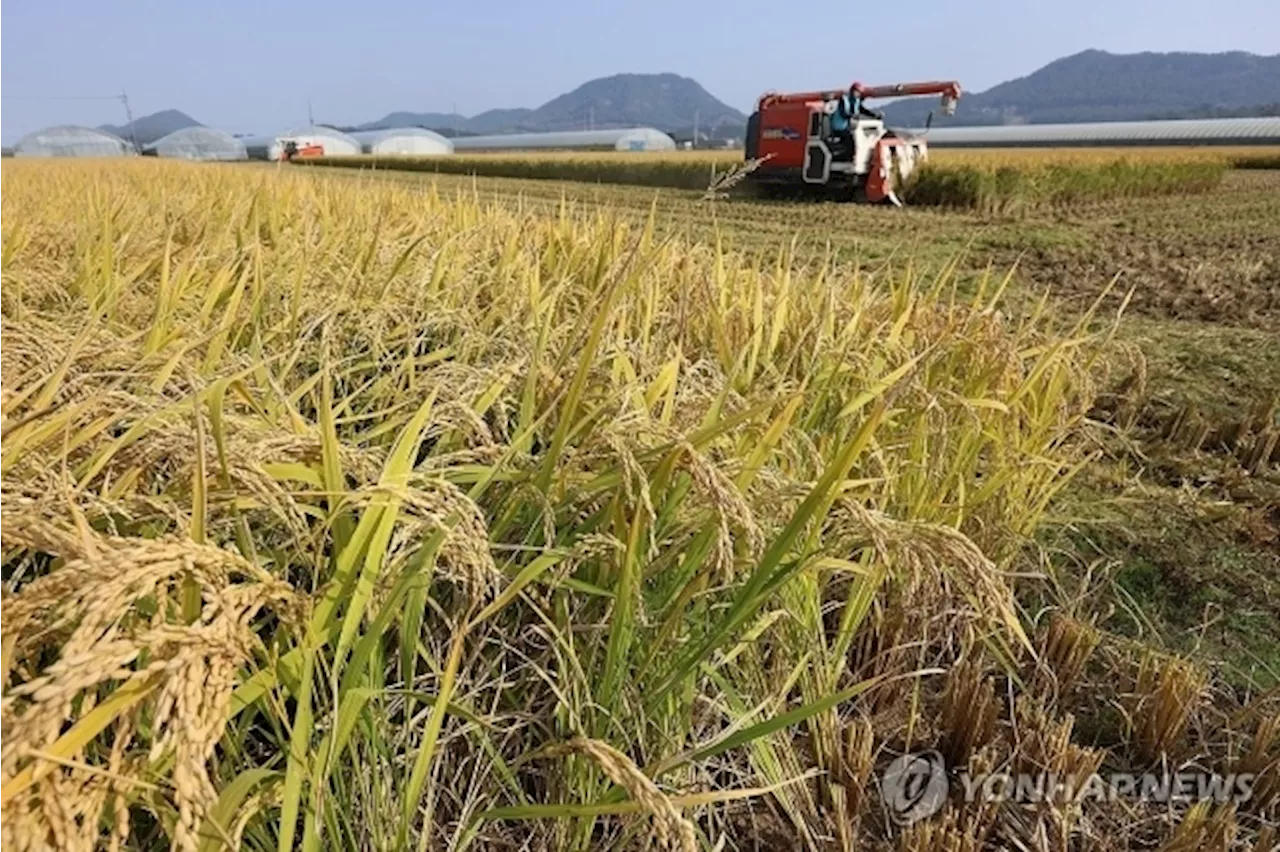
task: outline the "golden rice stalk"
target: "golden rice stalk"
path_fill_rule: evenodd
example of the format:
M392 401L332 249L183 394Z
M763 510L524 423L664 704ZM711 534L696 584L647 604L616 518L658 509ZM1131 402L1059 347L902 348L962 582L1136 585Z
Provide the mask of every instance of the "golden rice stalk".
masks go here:
M417 552L432 533L442 532L446 535L439 549L438 569L441 575L462 587L477 601L490 597L502 580L490 550L488 532L482 511L462 490L442 479L426 476L412 476L408 487L381 484L346 494L343 505L349 509L397 500L400 510L385 559L390 566L402 566ZM396 572L389 571L382 579L384 583L394 581Z
M243 835L250 821L261 812L279 807L282 783L277 782L262 785L254 794L241 805L236 814L233 824L229 827L228 834L231 844L231 848L237 849L242 848Z
M763 157L746 160L721 174L714 177L702 196L702 200L714 200L727 197L731 190L773 157L773 154L768 154Z
M56 531L45 518L25 523L22 511L3 513L3 534L8 544L65 559L66 563L6 598L3 634L6 653L5 694L0 704L5 730L0 768L4 784L5 826L15 839L51 837L71 843L77 825L88 825L96 837L99 814L111 803L118 833L126 812L108 798L132 793L138 773L149 774L153 766L166 765L178 818L171 837L176 848L195 849L200 822L218 796L206 767L223 733L238 673L261 644L251 628L254 617L268 605L289 620L297 602L292 588L231 552L178 539L124 539L98 535L84 527L74 535ZM108 763L98 764L99 738L73 739L66 726L84 720L96 704L118 705ZM146 752L125 754L144 717L150 734ZM197 594L197 611L183 612L193 589ZM81 784L82 793L68 797L68 784ZM57 647L57 658L49 658L49 646Z
M1129 342L1115 343L1117 351L1117 362L1122 356L1127 363L1128 369L1124 376L1114 387L1099 395L1098 408L1124 429L1132 429L1148 401L1148 366L1146 357L1138 346Z
M727 578L732 570L734 559L734 529L740 532L747 554L754 558L764 550L765 537L754 511L729 477L716 465L686 440L680 439L681 452L679 467L690 475L696 488L717 514L717 527L715 560L720 578Z
M653 817L655 829L662 847L680 852L698 852L697 837L694 825L683 817L676 806L630 758L607 743L586 737L577 737L543 751L544 756L556 756L577 753L590 757L613 783L621 787Z
M1029 644L1013 601L1012 591L998 567L972 540L959 530L943 524L898 520L885 513L869 509L854 499L838 500L830 523L832 536L853 546L870 544L879 556L892 566L895 574L916 583L925 582L942 589L955 589L970 604L972 616L998 635L1011 639L1014 645L1027 648Z

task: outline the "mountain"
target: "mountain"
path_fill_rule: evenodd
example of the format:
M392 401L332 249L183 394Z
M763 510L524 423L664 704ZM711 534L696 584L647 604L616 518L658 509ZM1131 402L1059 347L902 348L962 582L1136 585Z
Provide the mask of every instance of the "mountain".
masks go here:
M696 117L701 127L707 129L728 125L739 127L745 124L746 116L718 100L693 79L669 73L657 74L622 74L592 80L548 102L526 116L523 123L547 130L567 130L608 127L651 126L661 130L669 130L692 125Z
M174 131L193 126L202 126L201 123L182 112L174 109L167 109L136 119L132 123L132 134L139 146L145 146ZM108 132L128 141L133 141L129 125L118 126L108 125L101 125L98 129Z
M400 127L422 127L441 132L448 136L506 132L522 129L522 120L534 110L526 108L492 109L469 118L460 114L430 113L419 113L404 111L393 112L375 121L356 126L355 130L367 130Z
M1114 54L1098 50L1088 50L1055 61L1024 77L1001 83L981 93L965 93L953 118L936 117L940 125L977 125L1105 121L1266 114L1280 104L1280 55L1264 56L1242 52L1210 54L1188 53L1162 53ZM883 108L888 120L902 126L922 126L935 101L922 98L891 103Z
M533 110L526 108L511 108L503 109L499 108L486 111L474 116L466 121L465 130L470 133L481 134L498 133L514 129L523 129L524 122Z
M689 130L696 121L703 135L741 135L746 118L742 113L718 100L692 79L669 73L655 74L621 74L592 80L536 108L492 109L470 118L450 114L432 113L393 112L376 121L361 125L360 130L402 126L417 126L450 133L480 134L524 131L535 132L597 128L647 126L666 131Z
M440 128L464 128L468 121L467 117L456 114L434 113L435 112L418 113L406 111L397 111L388 114L379 120L362 124L355 128L359 130L369 130L402 127L423 127L435 129Z

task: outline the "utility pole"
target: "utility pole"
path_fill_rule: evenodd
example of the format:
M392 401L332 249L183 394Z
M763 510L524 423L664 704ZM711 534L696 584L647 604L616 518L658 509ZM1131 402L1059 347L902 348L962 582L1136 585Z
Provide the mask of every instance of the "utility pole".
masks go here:
M307 100L308 122L309 126L313 126L315 125L312 106L312 102L310 98Z
M140 153L141 149L139 147L134 126L134 122L132 113L128 98L127 93L122 90L120 97L122 103L125 111L130 136L130 140L135 150Z
M589 105L589 130L594 130L594 105Z
M693 142L693 146L695 149L699 147L699 136L700 114L700 110L696 110L694 119Z

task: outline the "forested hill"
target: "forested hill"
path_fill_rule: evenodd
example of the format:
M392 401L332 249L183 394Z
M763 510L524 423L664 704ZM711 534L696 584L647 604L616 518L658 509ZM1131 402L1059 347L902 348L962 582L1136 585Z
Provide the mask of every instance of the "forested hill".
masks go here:
M1089 50L1054 61L1027 76L1001 83L985 91L965 94L955 116L945 120L948 125L1073 122L1280 114L1280 55L1264 56L1242 52L1213 54L1163 53L1113 54L1098 50ZM895 102L884 108L889 121L904 126L920 126L936 103L930 98Z

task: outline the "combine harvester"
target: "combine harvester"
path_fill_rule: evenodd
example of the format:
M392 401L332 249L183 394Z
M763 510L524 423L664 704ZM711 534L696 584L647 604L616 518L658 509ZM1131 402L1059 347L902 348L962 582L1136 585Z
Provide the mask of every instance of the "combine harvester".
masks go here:
M943 114L953 115L962 87L952 80L874 86L853 83L846 93L838 90L787 94L767 93L761 97L747 127L745 150L746 162L759 161L747 176L763 195L800 190L838 198L902 206L893 189L928 155L924 138L900 135L886 127L882 115L864 106L868 99L941 94Z
M279 160L283 162L289 162L297 159L324 156L325 150L322 141L293 138L280 138L279 143L280 149Z

